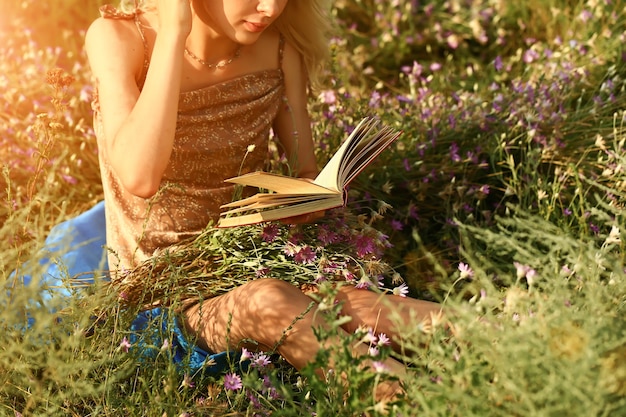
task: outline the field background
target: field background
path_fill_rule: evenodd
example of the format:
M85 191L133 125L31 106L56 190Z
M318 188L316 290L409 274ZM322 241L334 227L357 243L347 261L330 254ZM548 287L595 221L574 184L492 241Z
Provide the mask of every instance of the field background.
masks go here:
M351 209L369 219L364 231L378 230L390 244L384 258L406 282L412 295L441 301L458 311L453 333L440 326L426 329L417 324L406 329L404 359L413 373L405 398L393 404L378 404L368 393L384 374L358 368L341 347L327 352L347 374L349 387L316 377L310 369L298 374L278 359L269 368L232 371L243 379L242 389L227 389L222 375L188 375L174 367L163 352L148 367L124 348L126 313L111 299L98 327L93 327L93 314L102 310L103 298L93 294L70 301L46 298L37 283L24 287L12 277L13 270L41 276L40 249L52 226L91 207L102 198L95 141L91 125L91 79L82 48L84 32L103 2L80 0L0 0L0 277L8 289L1 298L0 415L152 416L213 415L326 415L527 416L626 416L626 346L624 245L626 186L626 50L625 2L616 0L531 0L517 3L492 0L409 1L337 0L332 8L338 31L332 42L333 59L324 88L312 96L311 107L320 163L326 161L350 127L367 112L404 131L401 140L360 177L351 190ZM241 251L242 264L252 260L256 253ZM234 234L224 244L231 247L241 236ZM28 317L34 317L36 325L24 330ZM54 261L63 251L48 256Z

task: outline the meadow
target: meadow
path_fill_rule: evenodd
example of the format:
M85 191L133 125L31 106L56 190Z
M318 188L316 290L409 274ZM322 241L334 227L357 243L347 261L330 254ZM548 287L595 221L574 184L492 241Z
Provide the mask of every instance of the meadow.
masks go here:
M43 242L53 226L84 211L102 199L96 146L91 121L91 75L81 46L85 30L98 13L99 0L62 0L47 3L30 0L0 0L0 279L7 289L0 296L0 415L13 416L331 416L626 416L626 273L625 264L626 140L626 3L620 0L531 0L513 3L496 0L336 0L332 10L337 32L330 46L333 57L323 88L312 96L310 106L320 165L330 157L350 128L367 113L404 132L399 140L353 183L348 208L316 226L286 227L249 226L216 233L212 228L189 245L135 272L140 283L149 282L157 273L170 278L155 290L159 298L174 305L182 294L172 287L219 292L203 269L203 254L219 253L225 261L220 273L234 284L249 277L277 274L291 281L333 273L385 291L439 301L456 312L450 328L442 323L407 325L402 339L403 355L392 353L381 336L365 330L324 351L310 367L297 372L272 352L253 355L251 365L241 367L234 357L225 373L188 373L173 364L169 345L155 346L152 360L140 359L128 340L128 325L140 303L132 304L99 281L68 299L50 296L38 283L44 256L55 263L63 252L42 254ZM370 393L381 380L394 378L382 369L365 365L391 354L405 362L411 375L402 398L390 403L377 402ZM327 339L342 321L331 301L325 304L329 327L318 335ZM347 352L351 343L369 343L372 357L354 357ZM336 371L323 379L313 371L332 357ZM140 286L128 287L149 302L156 296ZM15 279L14 271L36 277L28 286ZM301 253L285 255L297 233ZM323 286L320 296L332 300L332 291ZM329 256L338 268L328 272Z

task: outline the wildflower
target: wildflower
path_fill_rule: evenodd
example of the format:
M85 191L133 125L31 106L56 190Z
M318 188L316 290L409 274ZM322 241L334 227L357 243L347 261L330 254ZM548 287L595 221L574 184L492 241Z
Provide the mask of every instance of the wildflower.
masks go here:
M620 233L620 231L618 227L614 226L613 225L610 232L605 242L605 244L614 244L612 243L618 244L621 242Z
M344 269L340 271L346 281L349 282L354 282L355 280L355 276L353 272L347 269Z
M337 101L336 97L335 92L334 90L325 90L320 93L319 98L322 103L327 104L333 104Z
M241 389L243 386L241 378L239 375L232 373L227 373L224 377L224 389L233 391Z
M193 388L195 385L195 383L194 383L189 375L190 374L185 373L183 377L183 381L181 383L180 387L183 388Z
M585 9L579 14L578 18L584 23L587 23L593 16L593 15L589 10Z
M246 390L246 395L252 406L256 409L260 409L262 406L261 402L259 400L255 394L255 392L248 390ZM260 414L255 414L255 416L259 415Z
M499 72L503 69L503 65L502 58L499 56L497 56L494 61L494 67L497 72Z
M459 37L455 34L451 34L447 36L446 41L448 45L451 49L457 49L459 45Z
M543 190L538 190L537 192L537 196L538 200L542 200L546 198L547 197L547 193Z
M252 144L248 145L247 149L247 153L252 153L255 149L256 145L255 144Z
M372 108L378 108L380 104L381 99L381 95L379 91L374 90L371 95L369 103L369 107Z
M453 142L450 146L450 152L449 150L451 160L454 162L459 162L461 161L461 157L459 155L459 148L456 142Z
M300 248L300 247L291 242L287 242L287 243L283 251L286 255L290 257L294 257L298 252Z
M533 62L539 58L539 53L533 49L529 49L524 52L523 57L523 61L528 64Z
M271 360L269 358L265 353L261 352L257 353L252 355L252 361L251 366L254 367L259 368L263 368L271 364Z
M402 283L402 284L396 287L392 290L393 295L396 295L401 297L405 297L407 296L409 292L409 288L407 284L406 283Z
M315 250L307 245L302 247L295 253L294 258L294 262L304 264L310 264L314 262L317 256Z
M392 230L396 231L400 231L402 230L404 226L402 222L400 220L394 219L390 222Z
M531 269L528 270L526 274L526 279L529 286L531 286L534 282L534 280L537 274L535 270L531 268Z
M375 346L371 346L368 348L368 352L370 356L375 357L379 355L379 349Z
M269 224L268 224L263 228L261 236L264 241L270 243L275 240L279 233L279 228L277 224L275 223L271 223Z
M270 399L274 399L275 400L281 398L280 394L276 388L272 383L271 380L267 374L263 378L263 386L262 390L263 394L266 394Z
M169 339L165 338L160 349L161 352L168 350L170 348L170 344Z
M126 336L125 335L118 347L126 353L128 353L129 350L131 346L131 344Z
M391 341L389 337L384 333L380 333L378 336L378 343L377 341L378 346L386 346L391 344Z
M374 252L376 250L373 238L365 235L358 235L354 240L354 245L358 256L363 257Z
M372 366L376 373L384 373L388 371L388 368L383 362L379 361L373 361L371 366Z
M360 289L369 289L372 285L372 283L367 276L363 276L355 286L355 288Z
M241 363L246 361L252 358L252 355L250 351L248 351L245 347L243 348L242 349L241 354L239 362Z
M462 262L458 265L458 269L460 272L460 278L463 279L471 278L474 276L474 272L470 266Z
M442 68L442 64L437 62L433 62L429 67L431 71L435 72L441 69Z
M377 340L377 338L372 328L368 328L365 334L362 339L362 342L368 344L375 344ZM355 332L362 332L366 329L362 328L358 328Z
M267 267L264 267L262 266L255 270L255 276L259 278L261 277L265 277L270 271L271 270Z
M317 240L324 245L326 245L337 242L339 239L338 233L330 229L329 225L321 225L318 230Z
M381 187L382 191L387 194L391 194L392 191L394 187L394 184L389 181L386 181ZM378 211L382 214L384 214L388 208L391 208L391 206L385 202L381 201L381 207Z
M513 262L516 269L516 273L517 279L521 279L525 277L527 273L530 268L527 266L517 262Z

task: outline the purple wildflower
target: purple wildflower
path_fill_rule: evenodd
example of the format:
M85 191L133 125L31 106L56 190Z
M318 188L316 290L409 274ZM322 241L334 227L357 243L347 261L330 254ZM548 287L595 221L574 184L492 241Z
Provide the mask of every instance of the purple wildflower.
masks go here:
M262 234L261 233L262 238L264 241L269 243L275 240L275 239L278 235L279 231L279 229L278 225L274 223L270 223L263 227Z
M295 253L294 258L294 262L302 264L310 264L314 262L317 256L315 250L307 245L302 247Z
M253 354L251 360L252 361L251 366L254 367L259 368L263 368L271 364L271 362L270 358L266 354L262 352L258 352L258 353Z
M284 254L290 257L294 257L298 252L300 248L296 245L290 242L288 242L285 246L283 250Z
M321 102L325 104L332 104L336 103L337 99L336 98L335 91L333 90L326 90L322 92L321 92L319 96Z
M391 344L391 341L389 337L384 333L380 333L378 336L378 343L377 341L378 346L387 346Z
M355 288L360 289L369 289L372 285L371 281L367 278L363 277L355 286Z
M232 391L241 389L243 386L241 378L239 375L232 373L227 373L224 377L224 387L226 390L230 390Z
M459 162L461 161L461 157L459 155L459 147L454 141L450 146L450 157L453 162Z
M126 336L125 335L120 343L119 348L125 352L127 354L131 346L131 344Z
M249 351L244 347L245 348L242 348L240 357L239 362L244 362L252 358L253 354Z
M193 388L195 385L195 383L194 383L189 375L190 374L184 374L183 379L183 380L181 383L181 388Z
M363 257L374 252L376 250L373 238L365 235L358 235L354 240L354 245L356 249L358 256Z
M403 229L404 225L401 221L396 219L392 219L390 223L391 225L392 230L396 231L400 231Z
M500 72L503 68L502 58L499 56L498 55L495 59L494 63L494 67L497 72Z
M267 267L262 266L255 270L255 276L258 278L267 276L267 275L270 271L271 270Z
M337 232L332 230L328 225L321 225L318 230L318 234L317 237L318 241L325 245L331 244L336 242L339 240L339 236Z
M411 171L411 167L410 162L408 158L404 158L403 160L403 164L404 168L407 172Z

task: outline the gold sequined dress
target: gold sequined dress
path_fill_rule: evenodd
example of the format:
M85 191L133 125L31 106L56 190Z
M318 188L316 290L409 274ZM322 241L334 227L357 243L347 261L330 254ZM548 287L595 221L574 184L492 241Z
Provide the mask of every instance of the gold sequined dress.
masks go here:
M98 143L100 164L106 208L107 246L109 250L109 269L121 270L135 266L150 257L157 249L171 246L198 234L213 220L219 218L219 206L233 199L234 186L223 183L225 179L244 173L263 169L266 161L270 129L284 99L284 85L281 67L283 42L279 42L279 68L248 74L204 88L180 93L177 126L172 154L157 194L149 199L139 198L127 192L111 166L104 144L107 139L104 134L97 94L94 99L94 127ZM149 53L142 26L137 13L123 13L109 6L101 8L103 18L134 19L144 42L145 52L144 70L140 82L142 86L149 63ZM246 155L250 145L254 145L254 151Z

